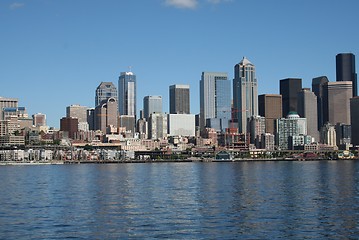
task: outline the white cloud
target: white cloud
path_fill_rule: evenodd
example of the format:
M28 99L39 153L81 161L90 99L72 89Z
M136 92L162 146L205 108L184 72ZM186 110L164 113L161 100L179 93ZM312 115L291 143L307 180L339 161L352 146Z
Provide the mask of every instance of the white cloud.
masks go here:
M218 4L226 2L229 2L233 0L207 0L209 3L214 4Z
M173 6L179 8L191 9L195 9L196 8L198 4L198 0L166 0L165 3L165 4L169 6Z
M26 5L23 3L13 2L15 3L10 4L9 8L12 10L13 10L24 7Z

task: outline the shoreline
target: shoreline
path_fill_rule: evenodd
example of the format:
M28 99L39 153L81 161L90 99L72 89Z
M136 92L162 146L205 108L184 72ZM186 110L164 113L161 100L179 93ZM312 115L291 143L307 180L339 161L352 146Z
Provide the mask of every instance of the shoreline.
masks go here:
M29 161L25 162L17 161L0 161L0 166L23 165L27 165L31 166L38 165L63 165L84 164L115 164L138 163L186 163L190 162L199 163L226 163L233 162L231 163L250 162L302 162L309 161L307 162L320 161L355 161L359 158L347 159L324 159L314 158L308 159L292 158L294 159L288 158L276 158L274 159L176 159L168 160L170 159L158 160L98 160L94 161L84 160L76 161L78 160L70 161L55 160L47 161Z

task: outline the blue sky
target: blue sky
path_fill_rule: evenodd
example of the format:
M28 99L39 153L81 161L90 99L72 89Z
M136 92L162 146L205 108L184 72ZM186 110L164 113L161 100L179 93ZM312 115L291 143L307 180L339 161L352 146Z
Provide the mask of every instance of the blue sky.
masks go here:
M268 93L279 93L279 80L288 77L303 78L303 87L311 87L311 78L326 75L331 81L335 81L335 54L343 52L351 52L359 57L359 0L330 1L326 0L245 0L107 0L103 1L87 0L26 0L20 1L0 0L0 96L19 98L19 106L25 106L30 114L41 112L47 114L48 125L58 127L60 118L66 115L66 106L77 104L94 107L95 90L101 81L112 81L117 85L118 75L132 65L132 70L137 76L137 93L138 109L142 108L143 97L147 95L162 95L164 110L168 112L168 86L174 84L189 84L191 89L191 112L195 114L199 112L199 82L202 71L214 71L227 72L231 81L233 77L233 68L245 55L256 67L256 74L259 84L259 94Z

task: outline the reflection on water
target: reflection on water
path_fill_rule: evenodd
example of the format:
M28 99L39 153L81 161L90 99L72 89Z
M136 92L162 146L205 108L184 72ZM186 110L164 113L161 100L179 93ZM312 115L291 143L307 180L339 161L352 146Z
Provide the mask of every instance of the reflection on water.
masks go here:
M354 161L320 161L316 162L254 162L232 163L173 163L98 165L28 166L4 166L0 168L0 239L32 239L91 238L97 239L138 238L228 239L239 238L264 239L283 238L313 239L324 238L355 238L359 235L358 226L359 215L358 188L358 163Z

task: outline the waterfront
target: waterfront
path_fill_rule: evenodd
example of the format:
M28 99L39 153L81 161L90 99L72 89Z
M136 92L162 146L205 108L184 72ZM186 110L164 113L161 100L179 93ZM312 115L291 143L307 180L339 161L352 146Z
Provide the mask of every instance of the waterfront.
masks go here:
M200 163L166 163L88 164L20 166L0 166L1 181L0 186L0 239L56 239L73 238L108 239L139 238L225 239L242 238L246 239L311 238L357 238L359 218L359 161L345 161L292 161Z

